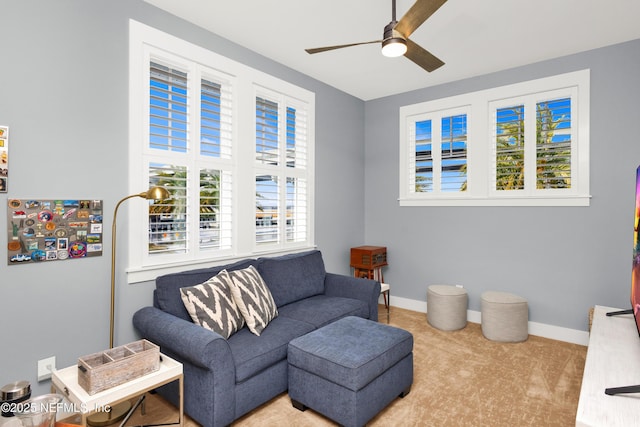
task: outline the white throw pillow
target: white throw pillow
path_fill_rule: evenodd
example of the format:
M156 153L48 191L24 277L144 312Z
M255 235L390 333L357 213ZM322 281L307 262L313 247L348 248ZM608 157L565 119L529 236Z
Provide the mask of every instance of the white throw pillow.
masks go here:
M270 291L259 273L252 265L247 268L228 272L233 282L232 292L235 302L243 316L248 327L252 333L259 336L270 321L278 315L277 308Z
M244 318L238 309L232 294L232 281L227 271L223 270L217 275L209 279L204 283L190 287L181 288L180 291L182 300L193 322L219 334L226 339L239 330L244 326Z

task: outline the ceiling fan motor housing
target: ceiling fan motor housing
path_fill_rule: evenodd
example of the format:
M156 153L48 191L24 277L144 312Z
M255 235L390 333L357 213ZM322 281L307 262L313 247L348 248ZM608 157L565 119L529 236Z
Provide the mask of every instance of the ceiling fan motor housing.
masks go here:
M383 41L386 41L390 39L400 39L404 41L406 41L405 37L399 32L395 29L395 28L398 23L397 21L391 21L390 23L385 26L383 36Z

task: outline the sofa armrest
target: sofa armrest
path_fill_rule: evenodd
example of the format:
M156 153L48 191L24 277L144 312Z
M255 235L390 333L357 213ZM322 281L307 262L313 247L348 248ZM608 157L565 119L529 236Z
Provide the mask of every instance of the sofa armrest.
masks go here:
M144 307L136 312L133 317L133 324L142 336L160 346L161 351L183 363L184 381L184 391L183 395L185 412L202 425L213 426L228 426L235 418L235 364L227 341L220 335L195 324L154 307ZM163 396L176 404L179 398L177 388L160 390Z
M334 296L358 299L366 302L369 306L369 320L378 321L378 301L380 294L380 284L378 281L331 273L326 273L325 278L325 294L329 296Z
M201 368L210 369L221 369L235 374L234 362L227 341L219 334L165 312L155 307L148 306L138 310L133 317L134 326L144 338L160 346L161 350L167 349L181 361L190 363Z

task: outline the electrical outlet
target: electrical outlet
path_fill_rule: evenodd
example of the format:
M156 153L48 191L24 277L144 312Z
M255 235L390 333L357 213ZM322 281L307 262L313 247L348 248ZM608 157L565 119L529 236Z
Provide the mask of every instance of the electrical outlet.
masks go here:
M48 358L39 360L37 365L37 369L38 381L42 381L51 378L51 373L57 368L55 367L56 363L55 356L53 356Z

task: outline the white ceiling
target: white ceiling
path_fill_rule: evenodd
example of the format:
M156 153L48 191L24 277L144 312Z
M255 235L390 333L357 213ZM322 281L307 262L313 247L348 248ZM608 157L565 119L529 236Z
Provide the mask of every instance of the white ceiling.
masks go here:
M145 0L145 1L247 48L364 100L368 100L536 62L640 38L640 0L449 0L411 35L411 39L444 61L445 65L429 74L404 57L388 58L381 56L379 44L363 45L311 55L303 50L309 48L377 40L381 39L384 26L391 21L391 0ZM415 0L397 0L397 19L403 16Z

